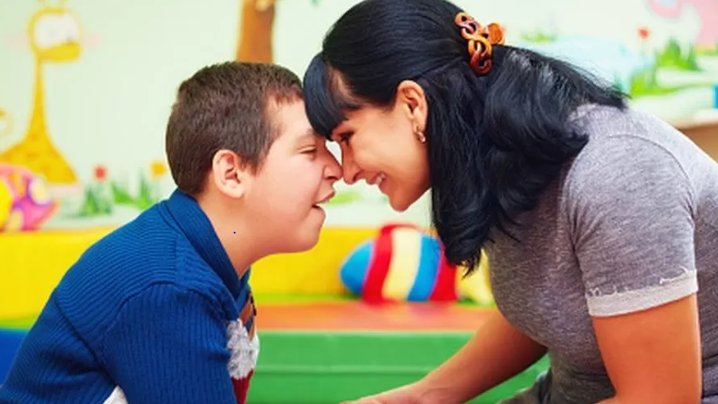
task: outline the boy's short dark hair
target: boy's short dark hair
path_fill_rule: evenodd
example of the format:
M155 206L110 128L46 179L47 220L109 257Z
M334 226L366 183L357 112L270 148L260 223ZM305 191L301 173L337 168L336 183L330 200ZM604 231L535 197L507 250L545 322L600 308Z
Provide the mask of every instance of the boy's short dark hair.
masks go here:
M171 174L179 189L188 194L195 195L203 190L206 176L211 167L214 154L221 149L233 150L251 169L258 170L278 131L272 124L268 106L273 102L280 103L302 99L302 88L300 79L291 71L278 65L259 63L225 62L204 67L180 85L166 129L166 152Z

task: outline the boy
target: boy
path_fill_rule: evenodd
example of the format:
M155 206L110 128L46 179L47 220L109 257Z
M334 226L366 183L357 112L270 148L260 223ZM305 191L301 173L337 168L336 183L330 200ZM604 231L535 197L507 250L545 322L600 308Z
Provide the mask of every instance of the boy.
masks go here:
M135 404L188 403L243 404L258 355L253 300L248 282L250 264L269 254L307 250L316 244L325 216L319 205L333 197L333 185L341 175L339 164L327 150L323 139L313 133L305 115L299 78L288 70L274 65L233 62L206 67L181 84L166 130L166 151L170 169L178 188L167 201L157 204L92 246L65 275L23 343L5 384L0 389L0 403L126 403Z

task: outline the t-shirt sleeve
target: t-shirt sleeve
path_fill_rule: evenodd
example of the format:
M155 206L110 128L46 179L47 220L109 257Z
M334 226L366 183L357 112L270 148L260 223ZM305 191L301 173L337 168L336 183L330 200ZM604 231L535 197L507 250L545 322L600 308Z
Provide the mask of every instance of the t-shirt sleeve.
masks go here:
M206 403L237 404L228 368L230 354L227 348L227 336L223 318L213 299L197 292L182 290L171 284L159 284L150 287L129 299L124 305L116 320L104 337L101 354L111 377L124 394L127 403L139 404L171 403L175 404Z
M694 244L694 195L690 181L678 162L666 149L647 140L631 136L613 136L598 140L577 158L568 176L568 211L576 257L582 274L589 312L593 316L609 316L638 311L661 305L695 293L698 287L695 265Z

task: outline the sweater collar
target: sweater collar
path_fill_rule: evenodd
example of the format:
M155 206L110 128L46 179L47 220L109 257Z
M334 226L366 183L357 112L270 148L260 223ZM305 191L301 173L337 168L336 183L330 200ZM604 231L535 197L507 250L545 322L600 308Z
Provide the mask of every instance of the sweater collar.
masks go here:
M222 280L234 297L237 298L242 290L246 289L250 272L249 268L240 280L209 219L194 198L177 189L164 203L176 224L203 260L209 264Z

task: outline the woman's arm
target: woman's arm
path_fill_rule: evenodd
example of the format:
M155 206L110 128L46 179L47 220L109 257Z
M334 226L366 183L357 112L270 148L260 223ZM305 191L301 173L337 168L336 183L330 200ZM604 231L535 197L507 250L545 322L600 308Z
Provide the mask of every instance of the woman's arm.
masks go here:
M702 389L701 347L696 295L692 295L680 300L647 310L630 314L608 317L593 317L593 324L601 353L610 378L616 391L616 396L598 404L700 404Z
M517 330L497 311L481 328L468 343L448 360L416 384L423 402L428 403L459 404L479 395L526 369L546 353L546 349Z
M700 220L699 193L694 187L693 168L683 150L677 153L672 150L675 142L620 134L597 137L593 145L572 168L572 178L568 187L568 216L574 227L574 249L586 292L587 306L603 361L616 392L615 397L604 404L684 404L699 404L702 388L700 330L697 305L698 277L696 242L696 221Z

